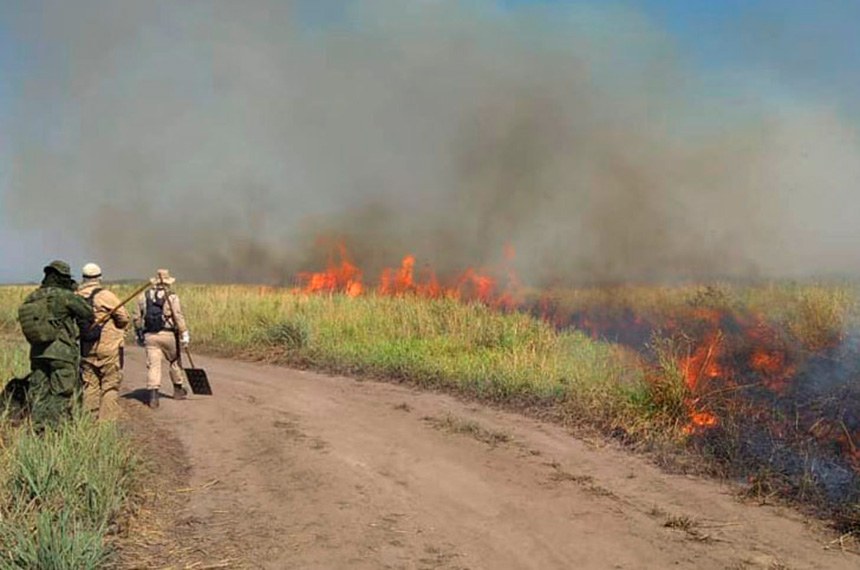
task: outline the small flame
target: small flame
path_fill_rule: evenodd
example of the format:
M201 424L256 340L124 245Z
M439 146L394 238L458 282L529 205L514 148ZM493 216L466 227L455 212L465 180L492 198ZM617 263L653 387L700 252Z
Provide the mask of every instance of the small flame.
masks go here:
M698 394L714 379L727 376L726 371L720 364L719 360L723 350L722 335L718 331L711 334L704 343L697 347L693 353L682 360L681 366L689 393ZM716 415L698 408L699 399L688 398L687 405L689 412L689 423L683 428L683 432L688 435L699 432L718 425L718 419Z
M763 384L772 391L778 393L784 392L790 381L796 372L796 367L787 363L787 354L778 350L769 350L763 347L757 347L754 351L750 359L750 365L751 369L762 377Z
M722 353L722 336L718 333L713 333L689 356L682 360L681 367L685 377L687 385L690 391L696 391L704 381L720 377L725 375L725 371L720 364L719 359Z
M700 432L718 425L719 421L717 416L709 412L703 411L691 412L689 423L682 430L684 434L691 435Z

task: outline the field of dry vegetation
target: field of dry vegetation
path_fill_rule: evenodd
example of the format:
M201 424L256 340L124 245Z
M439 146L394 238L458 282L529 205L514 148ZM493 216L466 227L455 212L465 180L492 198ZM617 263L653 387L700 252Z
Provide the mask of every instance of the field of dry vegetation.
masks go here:
M523 294L515 307L494 308L484 303L402 294L318 294L256 286L184 285L178 288L192 332L192 346L207 353L401 382L445 391L537 415L580 428L598 430L632 447L646 451L670 468L710 474L739 482L748 493L764 500L789 499L831 518L842 533L860 531L860 344L856 288L850 284L772 284L582 289ZM0 331L14 332L14 309L26 290L12 287L0 290Z

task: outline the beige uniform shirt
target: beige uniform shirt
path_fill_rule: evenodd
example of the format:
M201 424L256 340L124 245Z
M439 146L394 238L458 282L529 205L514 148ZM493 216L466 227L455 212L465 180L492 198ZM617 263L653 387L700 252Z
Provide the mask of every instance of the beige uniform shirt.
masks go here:
M102 287L99 281L88 281L78 289L77 294L86 299L92 298L92 303L96 322L102 321L114 308L119 307L104 324L99 340L93 343L82 342L82 360L98 366L111 359L118 357L120 348L124 343L125 330L131 321L126 309L120 306L120 299L109 290ZM98 288L102 289L93 296L93 292Z
M138 297L134 313L134 320L135 328L140 329L144 328L144 317L146 309L146 297L154 293L160 297L168 294L163 306L163 314L165 322L165 329L174 330L181 335L188 330L186 322L181 309L181 303L178 296L168 288L159 286L155 286L146 290L143 294Z

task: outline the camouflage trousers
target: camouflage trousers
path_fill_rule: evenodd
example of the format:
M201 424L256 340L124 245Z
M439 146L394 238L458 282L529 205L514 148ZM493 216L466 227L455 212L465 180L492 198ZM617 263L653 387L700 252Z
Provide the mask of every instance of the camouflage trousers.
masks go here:
M74 404L77 398L79 382L79 373L78 366L73 363L49 359L32 359L28 393L32 423L38 429L50 426L56 426L66 420L71 418Z
M83 407L100 420L117 420L121 415L121 409L119 405L119 390L123 378L121 357L119 353L108 358L101 358L98 364L84 360L81 364L81 368L83 387Z

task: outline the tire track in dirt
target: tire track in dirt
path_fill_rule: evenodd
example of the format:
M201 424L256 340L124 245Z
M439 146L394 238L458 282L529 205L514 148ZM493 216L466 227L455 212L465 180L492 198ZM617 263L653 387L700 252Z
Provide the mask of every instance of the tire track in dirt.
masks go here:
M831 538L792 510L741 504L722 484L691 477L665 474L644 459L607 445L576 439L560 427L405 387L212 358L200 358L198 363L207 369L216 395L175 402L163 397L160 410L134 415L174 435L181 442L191 467L187 520L195 521L200 553L215 561L217 552L239 553L235 567L266 568L516 569L525 568L635 569L860 568L860 556L823 548ZM126 368L125 390L141 389L145 384L142 353L132 349Z

